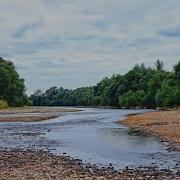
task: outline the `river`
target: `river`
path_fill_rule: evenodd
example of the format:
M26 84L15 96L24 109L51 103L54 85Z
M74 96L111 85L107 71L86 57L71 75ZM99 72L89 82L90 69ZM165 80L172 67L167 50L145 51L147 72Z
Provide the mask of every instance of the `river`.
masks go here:
M115 121L124 119L129 114L146 112L151 110L127 110L111 109L89 108L80 108L83 111L67 113L58 113L59 117L51 120L33 123L12 123L8 122L4 123L0 123L0 148L29 148L47 150L47 149L53 153L58 154L63 154L63 153L72 157L81 159L85 163L90 163L102 166L107 166L110 164L117 169L123 168L126 166L140 167L138 166L156 166L160 168L169 168L172 170L179 170L180 152L168 152L166 144L159 141L156 137L135 131L130 130L129 128L115 122Z

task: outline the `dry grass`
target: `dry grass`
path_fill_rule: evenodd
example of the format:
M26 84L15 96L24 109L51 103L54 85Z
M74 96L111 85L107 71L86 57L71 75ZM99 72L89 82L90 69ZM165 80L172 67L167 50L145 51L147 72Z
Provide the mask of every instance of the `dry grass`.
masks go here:
M165 140L171 141L175 145L178 150L180 150L180 110L176 110L178 111L169 111L157 112L153 112L137 115L132 115L128 117L129 118L120 123L122 123L133 128L138 128L159 136Z
M5 109L9 107L7 103L8 102L6 102L2 100L0 100L0 109Z

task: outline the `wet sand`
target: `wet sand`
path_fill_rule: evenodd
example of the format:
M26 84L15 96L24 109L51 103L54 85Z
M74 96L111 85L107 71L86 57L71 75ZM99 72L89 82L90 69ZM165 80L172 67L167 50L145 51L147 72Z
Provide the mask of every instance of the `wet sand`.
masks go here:
M169 142L170 148L169 150L175 150L180 151L180 110L176 110L178 111L166 111L154 112L146 113L138 115L131 115L126 119L124 121L120 121L120 123L136 129L144 131L152 134L153 135L160 137L161 140Z
M65 179L73 180L76 179L109 179L107 180L114 179L112 180L120 179L124 180L137 179L157 179L161 180L168 179L179 179L180 175L178 172L174 173L169 170L158 170L153 167L149 167L145 169L140 168L134 169L130 169L127 167L121 171L117 171L112 168L111 165L107 168L99 168L94 165L83 165L81 161L77 159L73 159L69 157L61 156L56 156L44 151L20 150L13 150L9 151L5 150L0 150L0 180L7 180L36 179L40 180L49 179L58 179L56 180Z

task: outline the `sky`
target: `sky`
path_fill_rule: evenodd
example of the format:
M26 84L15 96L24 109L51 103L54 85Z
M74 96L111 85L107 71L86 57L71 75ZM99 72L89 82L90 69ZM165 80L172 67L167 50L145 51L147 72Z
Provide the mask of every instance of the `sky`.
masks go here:
M104 77L119 73L124 74L133 67L137 63L143 63L148 66L152 66L158 58L163 61L166 69L171 70L173 65L177 63L180 58L180 0L116 0L0 0L0 56L14 62L20 75L25 79L28 94L33 93L36 89L40 89L44 90L52 86L62 86L66 88L75 88L85 86L94 85Z

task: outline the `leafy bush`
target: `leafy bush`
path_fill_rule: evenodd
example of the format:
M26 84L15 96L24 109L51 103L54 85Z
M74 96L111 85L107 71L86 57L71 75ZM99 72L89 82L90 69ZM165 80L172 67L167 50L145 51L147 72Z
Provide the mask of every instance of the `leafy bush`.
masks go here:
M28 106L33 106L33 103L29 98L26 104Z
M0 99L6 100L9 105L12 106L22 106L26 103L24 103L25 90L24 79L21 79L13 63L13 62L6 60L0 57Z
M176 86L172 87L168 86L163 86L157 93L155 99L157 106L162 107L170 107L179 106L180 104L180 86Z
M0 100L0 109L4 109L9 107L7 103L8 102L6 102L2 100Z
M135 92L134 92L131 90L121 96L119 96L119 106L122 107L128 107L126 108L135 107L142 107L144 106L145 96L145 92L143 90L139 90Z

